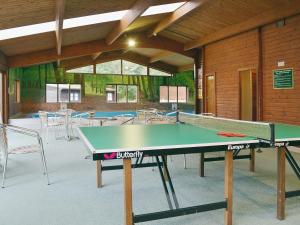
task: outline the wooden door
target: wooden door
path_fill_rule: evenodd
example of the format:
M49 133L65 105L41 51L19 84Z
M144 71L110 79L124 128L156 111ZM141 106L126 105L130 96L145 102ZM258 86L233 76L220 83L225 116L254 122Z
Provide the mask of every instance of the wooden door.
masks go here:
M216 114L216 101L215 84L215 75L207 75L206 78L205 82L206 88L205 99L206 97L206 113L211 113Z
M239 71L240 87L240 119L242 120L246 120L251 121L256 120L256 74L254 71L250 70Z

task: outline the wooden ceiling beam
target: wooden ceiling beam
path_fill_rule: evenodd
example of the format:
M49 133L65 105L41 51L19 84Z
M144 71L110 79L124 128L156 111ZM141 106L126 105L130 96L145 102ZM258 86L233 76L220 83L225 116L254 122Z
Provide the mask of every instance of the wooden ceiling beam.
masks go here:
M202 46L210 43L214 42L245 32L249 31L256 28L270 24L278 20L286 18L300 13L300 0L290 0L288 3L284 4L258 15L251 18L245 21L232 25L213 33L193 41L189 42L185 45L185 50L187 50Z
M99 53L96 53L92 55L92 59L95 60L103 53L101 52L97 52Z
M55 17L56 25L55 31L56 37L56 45L57 55L61 55L62 42L63 30L63 24L65 8L65 0L56 0L56 19ZM57 62L58 68L60 65L60 61L58 58Z
M129 9L128 10L124 16L120 21L116 27L107 35L106 39L106 43L109 45L110 45L120 37L132 23L142 15L155 1L153 0L137 0L131 8Z
M172 13L172 14L168 16L157 24L148 34L148 37L156 36L158 33L170 26L174 23L178 21L188 14L202 5L209 0L190 0L183 5Z
M175 66L167 63L161 62L156 62L152 63L150 62L150 58L146 56L133 52L128 52L122 55L122 59L130 61L136 63L146 66L151 67L158 70L169 73L173 74L177 72L178 72L178 68Z
M7 58L5 54L0 51L0 71L6 71L8 69Z
M57 55L61 55L62 42L63 28L63 24L65 8L65 0L56 0L56 27L55 31L56 35L56 41Z
M150 58L133 52L127 51L129 52L123 53L125 54L120 54L120 52L115 52L101 55L100 57L95 60L91 60L93 59L89 56L85 56L77 58L64 60L61 63L61 67L65 68L67 70L86 66L96 64L102 63L115 60L121 59L125 60L142 65L151 67L155 69L163 71L169 73L173 73L171 74L178 72L178 68L175 66L166 63L160 62L150 63Z
M194 70L194 64L189 64L181 66L178 68L179 72L190 71L190 70Z
M153 63L161 60L168 57L173 54L175 53L165 51L163 52L161 52L155 55L150 58L150 62Z
M71 58L83 56L90 56L96 53L114 51L114 50L129 49L127 42L125 38L120 38L115 42L111 45L107 45L104 39L96 41L86 42L62 47L61 55L57 55L56 49L52 49L39 51L35 52L12 56L8 56L8 66L12 68L15 67L25 67L27 66L45 63ZM195 51L184 51L184 45L176 41L163 37L158 36L150 38L143 34L133 34L129 36L132 37L137 41L136 48L151 48L163 50L173 52L187 56L193 58L195 55Z

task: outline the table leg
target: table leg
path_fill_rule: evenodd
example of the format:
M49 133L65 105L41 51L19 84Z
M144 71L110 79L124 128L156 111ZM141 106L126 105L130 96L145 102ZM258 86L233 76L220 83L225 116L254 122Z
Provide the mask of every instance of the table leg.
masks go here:
M133 225L133 215L132 196L132 176L131 159L123 159L123 165L124 189L124 212L125 216L124 225Z
M255 149L251 148L250 151L250 157L251 155L250 162L250 170L251 172L255 172Z
M285 147L279 147L277 150L277 219L282 220L285 218L285 159L286 161Z
M101 160L97 160L96 163L96 176L97 188L101 188L102 186L102 169Z
M227 207L225 211L225 225L232 225L232 215L233 199L232 201L233 195L232 191L233 187L233 151L226 151L225 156L225 172L224 183L225 181L224 190L224 196L227 202Z
M165 167L163 168L164 180L167 181L168 181L167 170L166 172L167 168ZM166 167L168 163L167 160L168 159L166 155L161 157L164 157L166 163Z
M205 155L204 154L206 153L200 153L200 159L199 164L200 162L199 169L199 173L200 177L204 177L204 161Z

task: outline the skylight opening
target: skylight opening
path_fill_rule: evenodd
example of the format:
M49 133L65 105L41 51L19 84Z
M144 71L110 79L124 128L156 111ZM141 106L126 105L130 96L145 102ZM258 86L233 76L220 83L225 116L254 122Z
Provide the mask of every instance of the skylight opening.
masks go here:
M123 11L118 11L87 16L65 19L63 25L63 29L66 29L89 25L115 21L121 20L128 10L121 10ZM49 22L31 25L13 28L2 30L0 30L0 40L4 40L9 39L26 36L54 31L55 31L56 22L54 21ZM165 13L169 13L174 11L187 2L178 2L176 3L166 4L154 6L149 7L141 16L147 16Z
M141 16L146 16L160 14L164 13L168 13L172 12L176 10L184 4L187 2L176 2L178 3L173 3L160 5L154 6L149 7Z
M106 13L98 14L87 16L73 18L67 19L64 20L63 29L65 29L83 26L95 24L108 22L121 20L127 11L128 10L121 10L123 11L118 11Z
M9 39L20 37L37 34L43 33L50 32L55 30L55 21L51 21L53 22L49 22L31 25L24 26L13 28L2 30L0 30L0 40L4 40Z

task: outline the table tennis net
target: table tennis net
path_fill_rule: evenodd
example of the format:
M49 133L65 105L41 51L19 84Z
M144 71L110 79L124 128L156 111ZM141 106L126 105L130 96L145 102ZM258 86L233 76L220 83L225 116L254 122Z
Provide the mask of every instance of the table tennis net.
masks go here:
M222 132L230 132L235 133L242 134L264 140L271 141L274 139L274 127L270 123L256 122L237 120L230 119L217 117L194 114L185 113L179 112L178 117L179 121L196 126L204 127L205 128Z

